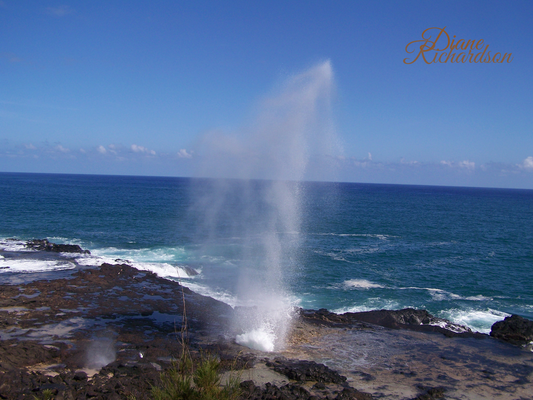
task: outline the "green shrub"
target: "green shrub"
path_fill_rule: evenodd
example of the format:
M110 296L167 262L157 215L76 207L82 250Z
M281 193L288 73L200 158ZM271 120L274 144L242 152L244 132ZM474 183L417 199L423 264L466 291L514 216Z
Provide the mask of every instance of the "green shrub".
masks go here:
M170 369L161 374L161 385L152 387L152 397L156 400L236 400L240 396L239 379L236 377L229 378L229 382L222 386L219 370L220 370L220 362L214 355L202 355L196 366L188 352L184 351L180 360Z

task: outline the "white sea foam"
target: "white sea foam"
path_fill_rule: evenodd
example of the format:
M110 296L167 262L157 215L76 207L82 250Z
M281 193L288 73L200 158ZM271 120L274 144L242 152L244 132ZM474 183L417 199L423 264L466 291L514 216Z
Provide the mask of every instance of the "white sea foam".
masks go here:
M84 248L85 244L81 239L75 238L69 238L54 236L55 237L50 237L46 238L51 242L53 243L64 244L69 244L78 245L83 248Z
M184 267L179 267L181 266L162 262L139 262L134 259L134 261L127 259L120 259L116 257L102 256L91 256L77 259L77 261L80 265L87 266L98 266L104 263L114 264L119 263L125 263L139 270L152 272L161 277L166 278L177 278L175 279L191 278L191 276ZM116 256L120 255L118 251L115 255ZM93 252L98 254L98 251Z
M364 289L379 288L384 288L385 286L363 279L352 279L344 281L344 286L350 288Z
M458 300L481 301L488 301L493 300L493 298L481 295L469 296L462 296L442 289L434 288L409 287L408 287L401 287L397 290L419 290L428 291L430 295L434 301Z
M199 294L209 297L227 304L233 307L240 305L237 297L234 295L222 289L217 288L215 289L190 280L185 281L179 281L182 285Z
M184 260L186 253L184 247L166 248L152 248L130 249L122 249L114 247L108 247L93 250L91 254L99 256L116 259L119 258L129 260L131 259L137 262L180 262Z
M454 293L443 290L437 289L427 289L430 293L432 299L436 301L455 300L462 300L479 301L492 300L492 298L481 295L471 296L464 296L458 295Z
M349 312L354 313L371 311L383 309L388 310L394 310L398 309L403 308L397 301L393 300L387 300L379 298L368 298L364 304L353 305L349 306L342 307L332 310L333 313L341 314Z
M78 259L79 265L96 266L106 263L115 264L118 262L124 262L139 270L150 271L163 278L171 278L182 279L191 277L184 265L180 266L180 261L185 258L185 249L181 247L171 248L152 248L130 249L122 249L114 247L109 247L92 250L92 255L84 259ZM196 270L197 273L201 272Z
M186 270L178 266L176 266L166 263L141 263L135 262L130 265L135 268L141 270L154 272L157 275L161 277L185 278L189 278L191 277Z
M491 327L495 322L502 320L511 314L491 309L481 310L467 309L469 310L453 309L439 312L439 317L447 319L454 323L466 326L475 331L483 333L490 333Z
M76 267L75 263L65 261L25 259L12 259L0 258L0 273L28 273L45 272L57 270L65 270L72 269Z
M330 232L326 233L312 233L312 235L328 236L349 237L368 237L377 238L381 240L387 240L387 239L396 237L397 236L382 234L357 234L339 233L335 233Z
M25 247L26 243L25 241L9 239L2 238L1 240L0 238L0 251L24 252L30 252L35 251L35 250Z
M481 295L477 295L475 296L469 296L464 298L465 300L476 301L487 301L493 300L493 298Z
M119 257L125 254L136 257L129 257L135 261L123 260L133 267L140 270L153 272L161 277L169 277L181 279L186 278L192 278L185 267L164 262L157 262L158 260L176 258L176 254L182 254L182 249L173 249L170 256L166 256L163 248L152 252L140 250L138 251L115 249L114 253L109 248L101 250L94 250L92 255L73 253L59 253L60 258L56 260L43 260L36 258L0 258L0 273L12 272L23 273L41 272L58 270L73 269L78 265L83 266L98 266L104 263L116 264ZM24 246L25 242L8 241L6 245L1 248L4 251L9 251L18 252L28 250ZM148 260L152 258L153 262L143 262L144 259Z

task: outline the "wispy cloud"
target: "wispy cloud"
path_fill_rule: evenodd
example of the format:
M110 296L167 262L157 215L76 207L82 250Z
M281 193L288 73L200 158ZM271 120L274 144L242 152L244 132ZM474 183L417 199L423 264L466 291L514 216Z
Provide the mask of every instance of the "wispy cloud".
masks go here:
M46 9L46 13L57 17L63 17L74 12L74 10L68 5L59 5L61 6L53 7L47 7Z
M187 152L187 150L185 149L180 149L177 153L178 157L181 158L192 158L192 152Z
M475 168L475 162L471 162L471 161L466 160L458 163L458 164L460 168L464 168L468 170L474 170Z
M461 169L471 171L475 170L476 167L475 162L472 162L468 160L460 161L461 162L448 161L444 160L440 162L440 165L445 166L452 168Z
M144 153L150 155L156 155L156 152L153 150L151 150L142 146L136 145L137 144L132 144L131 146L131 150L136 153Z
M109 146L108 144L108 151L112 153L113 154L117 155L119 150L119 148L118 146L114 144L110 144Z
M106 154L107 152L106 148L104 146L100 145L97 147L97 151L101 154Z
M418 161L414 160L405 160L403 157L400 161L400 164L404 165L415 166L421 165L422 164Z

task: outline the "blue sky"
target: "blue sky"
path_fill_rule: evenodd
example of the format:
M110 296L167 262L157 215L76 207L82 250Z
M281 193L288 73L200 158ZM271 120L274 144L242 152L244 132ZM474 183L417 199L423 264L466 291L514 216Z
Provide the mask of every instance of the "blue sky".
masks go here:
M336 170L334 180L361 182L533 188L533 42L533 3L529 1L457 1L439 2L417 1L270 1L266 2L96 1L0 1L0 171L187 176L196 175L203 156L201 140L212 132L238 132L243 137L262 103L290 78L329 60L334 76L331 116L339 144L335 153L312 155L333 160ZM409 65L402 61L413 56L405 51L407 43L422 39L422 31L432 27L442 28L455 39L482 41L494 53L513 53L511 63L425 63L420 59Z

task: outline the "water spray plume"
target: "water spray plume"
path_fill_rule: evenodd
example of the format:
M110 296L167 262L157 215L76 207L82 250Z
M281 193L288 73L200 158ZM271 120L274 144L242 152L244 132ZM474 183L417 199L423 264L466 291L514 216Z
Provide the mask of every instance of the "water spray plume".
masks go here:
M199 176L214 178L197 184L195 196L200 199L192 211L198 218L199 233L202 240L212 243L229 238L240 238L239 252L236 256L241 271L237 291L240 306L236 311L234 324L237 342L266 352L283 348L292 317L292 305L287 281L299 262L302 188L299 182L309 178L308 165L311 156L319 154L332 154L336 144L330 116L330 99L333 86L333 74L330 61L326 61L286 80L276 95L266 98L260 105L253 123L247 128L231 134L212 132L203 137L199 151L203 160L198 170Z

